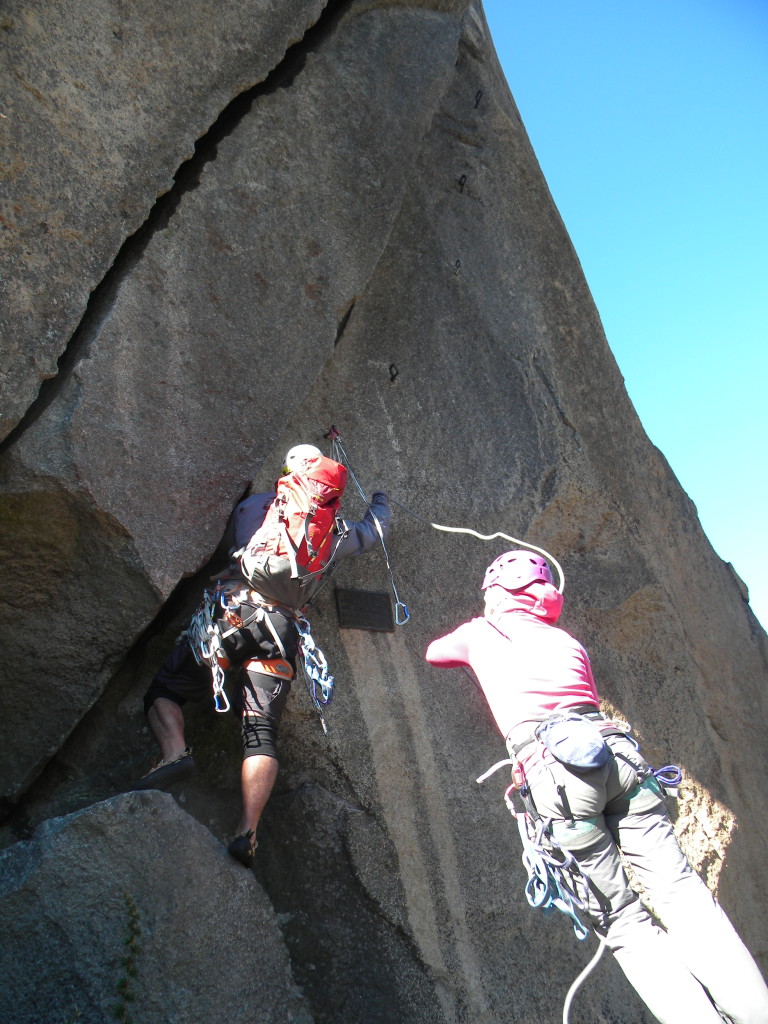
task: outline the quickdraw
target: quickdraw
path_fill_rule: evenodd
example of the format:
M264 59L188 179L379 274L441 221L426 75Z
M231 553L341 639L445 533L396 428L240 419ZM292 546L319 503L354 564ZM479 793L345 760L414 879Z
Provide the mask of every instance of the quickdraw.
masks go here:
M296 627L299 634L299 650L302 656L302 669L310 698L320 718L321 723L324 733L328 732L323 712L323 707L328 705L333 697L334 687L334 676L330 674L325 656L312 638L310 623L304 616L299 614L295 619Z
M410 616L407 606L400 600L394 576L380 523L374 514L367 500L366 495L353 470L346 451L342 443L339 431L333 424L325 435L331 442L331 457L345 465L362 498L373 518L380 538L395 600L395 621L398 626L404 624L409 620ZM390 494L390 501L415 519L436 530L444 532L467 534L483 541L490 541L498 538L503 539L519 547L536 552L546 558L558 574L559 581L557 589L562 594L565 584L565 575L559 562L545 549L501 532L484 535L470 528L449 526L434 523L414 512Z
M223 648L221 631L215 617L216 610L220 602L221 591L218 586L213 593L206 589L201 604L195 612L185 633L197 664L206 664L211 670L215 708L217 712L227 712L231 707L224 688L226 673L229 663Z

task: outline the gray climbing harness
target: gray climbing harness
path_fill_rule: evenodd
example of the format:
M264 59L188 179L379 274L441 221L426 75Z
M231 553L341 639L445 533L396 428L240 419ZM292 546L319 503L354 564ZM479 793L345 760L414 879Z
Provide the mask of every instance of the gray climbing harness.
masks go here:
M523 848L522 861L528 874L525 890L526 899L531 906L542 910L546 914L558 909L571 921L577 939L584 941L590 932L579 915L588 913L588 897L591 881L571 853L556 842L551 833L552 818L543 818L538 814L517 753L536 740L542 744L537 728L530 738L510 748L511 757L498 762L476 779L477 783L482 783L499 769L509 765L512 769L512 782L504 794L505 804L516 821ZM638 760L614 751L614 756L619 757L635 769L639 785L653 778L666 793L674 795L683 775L677 765L666 765L656 770ZM568 1024L570 1009L575 994L597 964L606 946L606 940L596 933L599 943L597 952L572 984L567 994L563 1009L563 1024ZM598 727L605 736L622 734L639 753L639 745L630 734L631 728L627 723L609 720L598 714L601 722ZM524 808L519 811L514 802L514 793L519 795Z
M279 607L248 587L222 585L220 581L213 591L205 590L201 604L192 616L189 626L184 633L197 663L206 665L211 670L215 709L219 712L227 712L231 707L224 688L227 672L232 666L223 644L226 638L254 621L263 622L269 631L282 658L287 658L285 647L271 620L270 611L279 610L293 620L299 635L298 646L302 659L301 663L310 699L320 718L323 731L328 731L322 710L332 699L335 679L330 673L325 656L312 637L310 623L306 616L291 609ZM254 612L244 619L233 612L244 605L252 607ZM230 628L223 630L218 620L219 614L230 621Z

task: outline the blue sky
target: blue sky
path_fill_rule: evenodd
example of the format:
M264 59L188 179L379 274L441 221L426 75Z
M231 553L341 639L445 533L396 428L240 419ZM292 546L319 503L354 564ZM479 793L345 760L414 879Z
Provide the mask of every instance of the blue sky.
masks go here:
M731 562L749 588L752 610L768 628L768 556L763 535L768 503L768 415L768 4L763 0L655 0L629 5L607 0L539 0L535 3L483 0L497 53L551 192L575 246L629 394L652 442L663 452L697 509L705 532L720 557Z

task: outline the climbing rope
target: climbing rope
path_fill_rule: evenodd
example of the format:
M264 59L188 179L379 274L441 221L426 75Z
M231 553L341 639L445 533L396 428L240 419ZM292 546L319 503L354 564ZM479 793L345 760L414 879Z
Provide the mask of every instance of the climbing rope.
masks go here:
M407 606L400 600L395 580L381 526L367 499L366 494L353 469L337 428L333 424L325 436L331 441L330 457L344 464L360 495L374 521L382 546L395 600L395 620L397 625L401 625L408 621L410 616ZM562 594L565 584L565 577L560 563L546 550L521 539L510 536L502 532L484 535L470 528L450 526L434 523L416 513L390 494L390 501L418 521L439 531L473 536L482 541L503 539L521 548L532 551L543 556L556 570L559 580L557 590Z
M582 971L576 978L569 989L564 1002L562 1020L564 1024L569 1024L571 1006L578 990L597 965L605 950L607 945L606 941L598 934L598 949L596 953Z
M570 919L577 939L582 942L590 932L580 919L579 912L584 912L587 907L585 900L580 897L577 890L578 881L586 889L588 879L571 853L550 840L551 848L544 845L544 836L551 823L544 818L533 831L529 827L528 813L515 811L508 790L505 797L511 812L516 819L523 846L522 862L528 873L528 881L525 886L525 893L528 903L545 914L558 910Z
M587 910L586 895L590 886L589 878L569 851L562 847L548 834L552 820L543 818L535 822L528 810L518 811L514 805L513 794L519 789L523 798L527 791L525 783L517 778L517 761L509 758L498 762L475 781L482 783L504 765L514 767L513 781L504 794L505 803L516 822L523 846L522 860L528 874L525 892L529 904L547 913L557 909L570 919L576 936L580 941L586 938L588 931L578 914ZM580 887L584 895L579 894Z
M558 590L561 594L564 590L565 580L564 573L558 561L546 550L530 543L508 535L502 532L497 532L490 535L483 535L469 528L463 527L446 526L432 522L414 512L397 499L390 495L390 500L404 511L417 520L439 531L468 534L482 541L489 541L499 538L504 539L522 548L536 552L546 558L556 570L559 578Z
M331 440L331 448L330 457L336 461L344 464L372 518L379 536L395 601L395 625L402 625L408 622L410 615L407 605L400 600L394 575L382 528L380 523L367 499L366 493L359 481L352 467L347 453L341 441L340 433L336 427L332 425L326 435Z

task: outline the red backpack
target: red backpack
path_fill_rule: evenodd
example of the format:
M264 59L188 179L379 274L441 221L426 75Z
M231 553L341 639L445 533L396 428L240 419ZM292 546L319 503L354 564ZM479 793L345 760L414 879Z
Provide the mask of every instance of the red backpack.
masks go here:
M250 539L241 557L241 569L255 590L266 597L294 608L300 608L319 588L323 573L334 553L335 527L340 507L340 498L347 483L347 469L323 454L304 461L304 469L284 475L276 484L276 496L268 510L263 524Z

